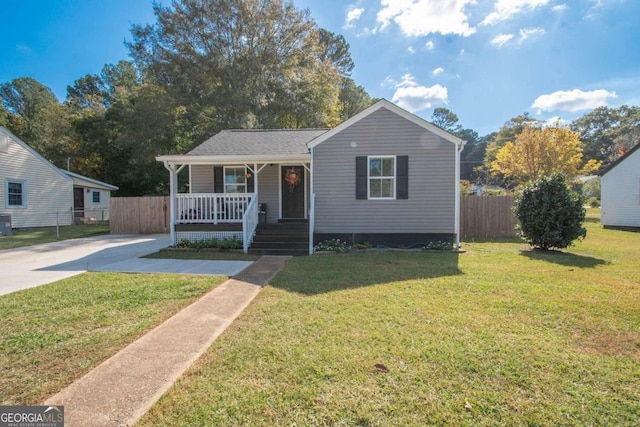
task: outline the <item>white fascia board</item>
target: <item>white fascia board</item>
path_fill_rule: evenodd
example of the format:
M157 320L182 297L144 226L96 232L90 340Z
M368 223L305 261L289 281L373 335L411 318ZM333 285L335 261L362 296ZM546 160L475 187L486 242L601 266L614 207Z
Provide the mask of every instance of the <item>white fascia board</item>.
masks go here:
M104 182L62 169L59 169L64 173L74 178L74 185L78 185L86 187L93 187L110 191L114 191L120 189L117 186Z
M384 99L383 99L372 106L366 109L308 143L309 148L315 147L328 139L381 108L385 108L398 115L435 134L453 143L458 146L464 144L463 140L455 136L431 123Z
M308 155L292 155L270 156L266 155L256 156L245 155L235 156L209 156L169 155L157 156L155 160L170 164L183 165L200 165L217 164L224 165L254 163L308 163L312 160L310 154Z

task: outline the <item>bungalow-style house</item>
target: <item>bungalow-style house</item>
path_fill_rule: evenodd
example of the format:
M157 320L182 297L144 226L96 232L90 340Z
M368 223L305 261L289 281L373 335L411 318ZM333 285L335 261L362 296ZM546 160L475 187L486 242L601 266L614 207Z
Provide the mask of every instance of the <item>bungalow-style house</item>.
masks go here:
M615 162L610 165L601 177L601 222L605 228L615 228L635 230L640 231L640 144L636 144L633 148Z
M62 225L69 225L75 222L84 222L94 220L107 220L110 192L118 189L118 187L57 168L27 144L4 128L0 126L0 180L4 186L0 194L0 213L3 217L11 216L11 228L23 228Z
M388 246L409 246L437 241L448 241L457 246L459 242L459 187L460 155L465 141L385 100L381 101L332 129L262 130L223 130L185 155L165 155L156 157L170 171L171 241L234 237L243 242L244 249L262 253L312 253L314 243L337 238L349 243L365 243ZM177 175L188 167L189 193L178 193Z

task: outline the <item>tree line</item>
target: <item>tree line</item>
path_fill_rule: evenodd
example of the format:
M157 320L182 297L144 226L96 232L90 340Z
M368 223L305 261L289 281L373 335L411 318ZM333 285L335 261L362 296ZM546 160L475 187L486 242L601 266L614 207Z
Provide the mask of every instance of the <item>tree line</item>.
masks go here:
M83 76L67 87L66 99L61 103L49 88L30 77L21 77L0 85L0 125L6 127L59 167L66 167L68 159L73 171L119 185L122 196L166 193L167 187L166 170L154 158L160 154L183 153L224 128L281 128L332 127L370 105L373 101L365 90L350 78L354 66L348 44L343 36L320 28L306 10L297 10L290 1L272 0L175 0L170 6L154 5L155 24L131 27L131 40L125 43L131 59L105 65L100 73Z
M0 123L26 142L57 166L65 168L68 161L73 171L119 185L121 196L167 193L166 171L155 159L155 155L184 153L222 129L333 127L376 102L351 76L354 65L346 38L319 27L306 10L298 10L290 0L174 0L170 6L154 5L155 23L131 27L131 40L125 43L131 59L105 65L100 73L80 77L67 87L65 100L61 103L49 88L30 77L22 77L0 84ZM640 106L599 107L566 126L546 126L526 113L510 119L496 132L483 136L461 125L456 114L445 108L436 108L431 118L433 123L468 142L462 156L461 178L477 183L512 188L519 183L555 172L562 172L569 176L602 170L640 141Z

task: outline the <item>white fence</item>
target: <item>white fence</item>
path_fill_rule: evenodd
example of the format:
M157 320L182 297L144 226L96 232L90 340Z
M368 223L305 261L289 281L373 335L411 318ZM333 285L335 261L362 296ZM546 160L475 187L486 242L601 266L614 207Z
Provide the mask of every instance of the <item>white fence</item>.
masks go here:
M212 224L225 223L240 223L243 221L244 213L253 197L253 193L211 194L212 193L194 193L190 194L180 194L176 195L176 223L208 223Z

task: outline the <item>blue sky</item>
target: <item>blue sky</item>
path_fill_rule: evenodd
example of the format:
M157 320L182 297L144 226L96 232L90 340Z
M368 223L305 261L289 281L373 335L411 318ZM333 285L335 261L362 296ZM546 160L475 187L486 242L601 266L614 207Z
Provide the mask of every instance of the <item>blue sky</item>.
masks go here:
M527 111L540 120L562 119L571 121L598 106L640 105L640 0L352 0L293 0L299 8L309 8L311 15L321 27L344 35L351 46L351 53L356 65L352 77L374 97L384 97L425 118L430 118L433 108L443 106L455 111L463 125L484 134L496 130L510 118ZM104 64L128 58L123 41L130 38L130 25L154 22L151 0L28 0L16 1L2 0L3 24L0 28L0 83L22 76L30 76L50 87L62 101L68 84L89 73L98 73Z

